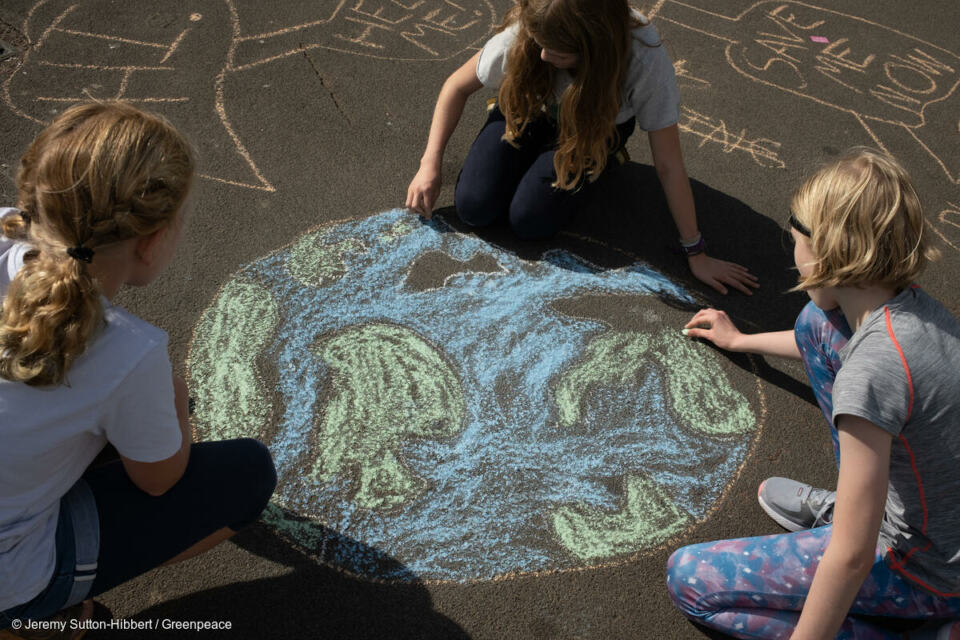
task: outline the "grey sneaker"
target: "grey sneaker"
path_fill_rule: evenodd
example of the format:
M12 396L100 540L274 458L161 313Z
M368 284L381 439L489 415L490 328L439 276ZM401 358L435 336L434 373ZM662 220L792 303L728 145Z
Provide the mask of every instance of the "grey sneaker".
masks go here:
M758 498L760 505L768 515L788 531L794 532L814 528L831 523L835 496L835 492L820 489L786 478L770 477L761 484L758 491Z

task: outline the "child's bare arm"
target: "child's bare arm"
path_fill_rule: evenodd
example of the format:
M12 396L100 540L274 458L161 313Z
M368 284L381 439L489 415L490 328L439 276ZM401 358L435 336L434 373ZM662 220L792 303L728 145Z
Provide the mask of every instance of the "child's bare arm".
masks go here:
M874 562L878 535L884 511L887 492L892 436L866 419L850 415L841 415L838 420L841 461L831 539L818 567L792 640L834 637L839 629Z
M690 337L707 339L719 347L730 351L752 353L796 359L800 359L801 355L796 344L793 330L752 334L742 334L725 312L710 308L699 311L685 326L685 334Z
M447 144L459 121L468 97L483 86L476 74L476 68L481 52L478 52L445 80L437 100L426 148L421 160L420 169L408 187L406 206L414 211L429 217L440 190L442 158Z
M649 143L655 167L669 206L670 211L682 241L695 241L699 236L698 226L693 194L682 156L677 124L663 129L648 132ZM689 268L697 278L723 294L728 292L727 286L732 286L747 295L752 295L751 289L759 287L757 278L741 265L713 258L704 252L688 257Z

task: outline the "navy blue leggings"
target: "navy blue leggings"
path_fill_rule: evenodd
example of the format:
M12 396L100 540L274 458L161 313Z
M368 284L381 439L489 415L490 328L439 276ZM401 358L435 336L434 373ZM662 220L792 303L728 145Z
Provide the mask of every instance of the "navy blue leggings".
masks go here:
M505 118L495 105L471 148L458 179L455 194L455 205L461 221L473 226L486 226L506 215L516 235L526 239L546 238L555 234L589 198L591 193L603 179L603 175L594 182L584 181L579 189L570 191L553 188L556 178L553 164L558 129L548 118L542 117L528 125L517 142L519 149L502 140L505 129ZM620 141L614 153L623 146L635 128L635 118L616 126ZM604 173L617 163L611 156Z
M253 438L193 444L186 472L177 484L160 497L150 496L135 486L124 471L120 460L89 470L84 477L96 499L100 528L100 551L96 578L88 597L96 596L166 562L224 526L236 531L255 521L266 506L274 490L277 479L271 455L263 444Z

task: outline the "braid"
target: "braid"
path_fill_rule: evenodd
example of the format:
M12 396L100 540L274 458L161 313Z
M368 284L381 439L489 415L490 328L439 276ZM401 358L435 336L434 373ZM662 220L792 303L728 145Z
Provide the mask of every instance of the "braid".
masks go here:
M57 256L55 250L41 250L34 253L11 284L3 306L3 329L0 333L0 377L27 382L32 385L49 385L61 382L66 371L95 333L102 326L103 310L99 300L99 287L89 275L84 264L76 260Z
M173 222L189 190L194 164L188 144L168 122L124 103L85 103L68 109L37 137L22 159L17 178L18 206L24 215L5 217L2 228L4 235L26 242L32 247L7 292L0 315L0 377L33 385L62 384L68 369L104 325L100 285L90 274L88 263L95 259L97 248L150 234Z

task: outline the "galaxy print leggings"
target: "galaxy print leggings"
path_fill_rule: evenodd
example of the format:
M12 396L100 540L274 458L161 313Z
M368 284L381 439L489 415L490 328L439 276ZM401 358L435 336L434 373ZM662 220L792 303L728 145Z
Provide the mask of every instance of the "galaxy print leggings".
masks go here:
M738 638L786 639L793 632L816 569L830 539L832 525L815 529L786 534L702 543L678 549L668 560L667 583L670 596L681 611L698 623ZM874 564L836 638L861 640L900 639L903 635L862 616L925 620L960 618L960 598L942 598L913 586L887 567L882 549L878 548ZM852 333L840 310L822 312L811 301L798 317L795 333L805 367L818 402L828 420L839 465L838 435L832 424L832 384L840 365L838 353Z

